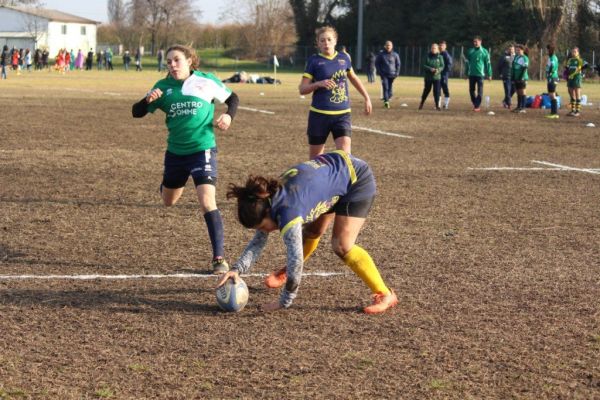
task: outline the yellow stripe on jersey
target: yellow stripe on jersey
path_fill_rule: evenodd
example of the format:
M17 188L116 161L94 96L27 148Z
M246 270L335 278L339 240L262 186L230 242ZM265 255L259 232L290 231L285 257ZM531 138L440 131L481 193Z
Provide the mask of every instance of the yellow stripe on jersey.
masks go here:
M350 108L341 110L321 110L311 106L310 109L310 111L312 111L323 114L330 115L338 115L348 113L352 112Z
M334 150L336 151L332 151L332 153L336 153L342 156L344 159L348 167L351 179L351 183L354 184L357 180L357 176L353 165L351 160L349 156L345 151L341 150Z
M287 223L281 231L280 235L283 236L284 236L287 231L296 224L299 223L303 223L303 218L301 217L297 217L291 221Z
M335 58L338 54L338 53L336 50L333 55L329 56L326 55L322 53L319 53L319 55L329 60L331 60L335 59Z
M314 79L313 75L312 75L309 73L305 72L302 76L309 79L313 80Z

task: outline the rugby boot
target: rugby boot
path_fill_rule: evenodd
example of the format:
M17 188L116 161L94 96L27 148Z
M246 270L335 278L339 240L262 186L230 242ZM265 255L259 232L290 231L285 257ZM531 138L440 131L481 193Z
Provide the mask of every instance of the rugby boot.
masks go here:
M229 266L225 259L221 257L216 257L216 258L212 260L212 273L218 275L223 274L229 271Z
M388 295L386 295L379 293L373 295L373 300L372 304L364 308L364 312L367 314L377 314L385 312L386 310L395 306L399 303L396 295L392 290Z
M264 283L266 287L271 288L279 288L283 286L287 280L286 267L284 267L276 271L272 272L265 278Z

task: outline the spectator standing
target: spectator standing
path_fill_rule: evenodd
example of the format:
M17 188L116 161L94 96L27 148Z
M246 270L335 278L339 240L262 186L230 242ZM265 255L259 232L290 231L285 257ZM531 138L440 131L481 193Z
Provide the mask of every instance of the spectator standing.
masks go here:
M75 64L75 68L79 70L83 69L84 61L83 53L82 53L81 49L79 49L76 57Z
M367 77L368 79L368 83L374 83L375 81L375 75L376 71L375 64L376 56L373 52L369 52L366 57L365 61Z
M506 49L503 55L499 60L497 66L497 71L503 83L504 94L504 98L502 102L504 108L510 109L512 102L512 97L515 91L515 89L512 83L511 70L512 72L512 66L515 56L515 47L511 43Z
M444 67L441 73L441 78L440 82L441 86L444 96L444 101L443 108L448 110L450 99L450 93L448 83L449 76L452 70L453 62L452 56L448 53L447 49L447 45L445 41L441 41L439 45L439 50L444 62Z
M110 47L106 49L105 55L106 69L109 70L113 70L113 62L112 64L113 54L112 50Z
M471 101L473 105L473 111L477 112L481 111L481 105L483 94L483 80L486 78L491 81L492 77L492 68L491 68L489 52L482 46L482 40L480 36L475 36L473 40L473 48L469 49L466 56L467 72L469 83L469 90ZM477 87L477 92L474 91Z
M31 72L32 58L31 52L29 48L28 47L25 51L25 66L28 72Z
M76 64L76 57L74 52L72 48L69 54L70 55L69 60L69 68L72 72L75 68Z
M136 50L135 57L136 71L142 71L142 63L141 52L139 48Z
M19 62L19 52L14 46L11 53L11 62L12 70L18 72Z
M92 70L92 69L94 54L93 49L92 51L91 47L87 54L86 61L86 70Z
M125 71L128 71L131 60L131 56L128 50L126 50L123 55L123 63Z
M571 54L566 63L567 86L570 97L571 112L566 115L576 117L580 116L581 98L581 87L583 75L582 73L583 69L587 68L587 63L580 57L579 48L575 47L571 50Z
M384 108L390 108L390 100L393 96L393 83L395 78L399 75L401 64L399 55L393 49L393 43L389 40L385 42L384 49L380 51L376 59L376 67L377 73L380 77L383 91Z
M97 69L100 70L102 69L104 61L104 51L100 50L99 49L96 55Z
M157 54L158 72L162 72L164 68L163 61L164 63L164 51L162 48L158 50Z
M40 49L36 49L34 55L34 66L35 70L40 70L42 69L41 60L41 51Z
M421 97L421 101L419 106L419 110L423 109L425 101L431 91L433 86L435 109L439 111L441 110L440 105L440 100L441 82L442 72L445 66L443 57L440 53L438 44L433 43L428 54L425 59L423 67L424 69L424 89Z
M546 70L547 88L548 94L551 100L551 112L545 117L552 119L559 119L558 110L558 105L556 95L556 87L559 79L558 72L559 61L555 53L555 47L552 43L547 46L548 53L548 57L546 65Z
M9 50L7 45L4 45L0 57L0 69L1 67L0 79L7 79L6 67L9 61L10 57L10 55Z
M513 110L513 112L524 113L526 112L526 89L528 78L528 69L529 65L528 50L524 45L520 44L515 46L516 55L512 63L511 75L517 94L517 100L518 98L517 108Z
M44 49L41 56L42 66L43 69L49 68L49 53L48 49Z

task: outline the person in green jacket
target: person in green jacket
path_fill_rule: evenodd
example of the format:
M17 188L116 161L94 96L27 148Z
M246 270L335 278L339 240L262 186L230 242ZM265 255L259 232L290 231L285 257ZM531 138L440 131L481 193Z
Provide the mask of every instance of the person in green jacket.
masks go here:
M580 57L579 48L575 46L571 51L571 55L566 62L567 86L570 97L571 112L566 115L571 116L580 116L581 98L581 87L583 75L582 74L583 69L587 68L587 63Z
M555 54L555 46L552 44L547 45L548 55L546 66L547 90L551 100L551 113L545 116L551 119L555 119L559 118L558 111L557 112L558 106L556 95L556 86L559 78L558 73L558 68L559 64L557 56Z
M488 80L492 80L492 71L489 53L486 49L481 46L482 40L480 36L475 36L473 40L473 48L469 49L466 56L466 62L467 74L469 81L469 91L473 107L473 111L477 112L481 111L481 105L483 94L483 81L486 75ZM475 94L475 89L477 86L477 94Z
M528 50L523 44L519 44L515 46L516 54L512 64L511 76L513 81L514 86L517 92L517 107L512 111L519 113L526 113L526 89L528 78L528 69L529 65Z
M421 102L419 106L419 110L422 109L426 99L431 91L433 86L435 109L439 111L441 110L439 101L441 88L441 74L444 67L444 61L442 56L439 51L439 47L437 43L433 43L431 46L430 51L426 57L424 63L424 89L421 98Z

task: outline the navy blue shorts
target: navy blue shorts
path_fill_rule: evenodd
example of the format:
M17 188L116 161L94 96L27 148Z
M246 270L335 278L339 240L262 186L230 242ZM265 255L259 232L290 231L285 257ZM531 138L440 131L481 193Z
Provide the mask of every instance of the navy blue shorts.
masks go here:
M334 213L339 215L362 218L366 218L372 206L376 193L376 185L373 173L368 164L364 161L354 157L350 157L356 173L357 179L355 183L351 186L349 192L342 196L339 200L328 213Z
M166 151L164 159L164 169L162 186L169 189L175 189L184 187L190 175L192 176L195 186L203 184L211 184L216 186L217 176L217 150L215 146L214 148L209 149L188 155L177 155Z
M557 83L555 79L552 79L547 81L547 89L548 93L555 93L556 91L556 89Z
M325 144L330 133L332 133L334 139L346 136L351 138L351 113L347 113L335 115L324 114L312 111L309 111L308 126L307 130L308 140L310 145L320 145Z

